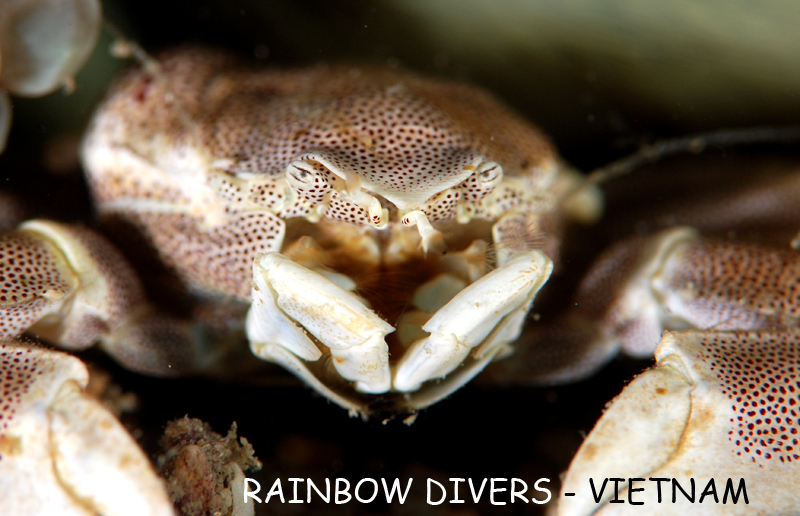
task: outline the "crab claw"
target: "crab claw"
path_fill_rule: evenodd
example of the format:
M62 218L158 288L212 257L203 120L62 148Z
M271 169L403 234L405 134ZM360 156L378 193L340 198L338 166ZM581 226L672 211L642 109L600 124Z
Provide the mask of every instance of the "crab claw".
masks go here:
M6 342L0 344L0 372L6 381L0 390L2 402L0 409L0 496L4 514L85 516L97 514L106 515L173 515L173 510L163 485L146 458L133 439L113 416L97 402L83 393L89 374L81 361L64 353Z
M379 393L388 391L391 385L391 376L388 359L388 347L384 340L385 335L394 331L393 327L381 319L356 296L325 277L304 267L277 253L265 253L256 258L254 265L253 303L247 318L247 331L253 352L260 357L270 349L269 344L279 344L305 360L317 360L323 355L302 329L305 329L330 350L333 366L343 378L354 382L358 392Z
M799 403L800 334L760 332L688 332L665 333L656 351L657 366L634 379L612 403L581 446L564 479L558 515L619 514L639 514L643 506L648 514L681 515L702 509L704 514L794 514L800 505ZM616 491L613 481L602 480L618 478Z
M539 251L532 251L516 255L505 264L465 288L435 314L422 328L429 336L413 343L398 365L394 380L394 389L404 392L417 390L423 382L445 376L454 370L474 349L477 357L494 357L502 346L517 339L522 329L524 319L537 292L547 282L553 267L552 261Z
M81 67L95 46L102 21L101 4L96 0L82 0L56 3L37 1L16 0L0 2L0 49L3 61L0 87L20 96L41 96L52 92L69 80Z
M17 231L0 234L0 277L6 286L0 294L0 339L10 339L26 331L73 351L86 349L98 340L106 352L127 368L150 375L169 376L185 373L193 368L196 356L189 325L171 317L155 313L146 301L143 289L136 275L121 253L102 237L85 228L41 220L30 220L21 225Z

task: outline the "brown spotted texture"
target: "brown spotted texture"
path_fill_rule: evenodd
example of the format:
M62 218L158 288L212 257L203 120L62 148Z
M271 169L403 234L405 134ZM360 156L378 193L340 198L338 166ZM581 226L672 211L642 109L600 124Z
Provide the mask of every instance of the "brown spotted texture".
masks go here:
M283 221L295 217L324 218L373 227L381 222L367 211L363 193L375 197L390 214L389 230L400 225L397 209L423 209L433 223L455 219L461 205L466 216L495 220L512 209L542 211L556 210L556 202L533 185L548 185L558 162L553 147L544 135L485 92L469 86L427 79L397 70L374 68L320 67L290 71L251 71L229 55L198 49L181 49L161 57L159 74L135 70L122 78L94 120L84 152L89 180L101 210L119 213L143 229L165 260L195 285L249 298L251 257L262 250L280 250L283 244ZM308 184L287 181L287 166L302 159L316 171ZM112 157L119 148L142 163L149 175L145 181L135 166ZM219 203L226 220L209 225L204 202ZM201 202L187 182L199 181L213 199ZM475 169L488 161L499 163L482 177ZM93 164L99 149L112 156ZM486 183L492 173L506 179Z
M300 179L294 181L293 187L300 199L300 203L307 209L302 213L307 213L313 208L327 203L327 207L324 211L325 216L331 219L360 224L368 225L376 221L371 220L368 210L348 200L341 195L340 190L344 189L344 182L324 166L316 161L308 160L306 170L290 164L289 174L293 174ZM341 188L335 188L338 183Z
M723 392L730 399L733 415L730 419L729 439L737 455L746 457L759 464L767 461L794 462L800 460L800 334L792 333L782 334L763 333L754 335L719 334L707 336L705 340L704 358L719 381Z
M687 245L680 258L680 264L669 281L669 286L676 291L682 290L688 293L683 302L691 311L693 325L698 328L735 329L764 329L796 326L800 316L800 253L788 250L778 250L754 245L707 241L698 241Z
M67 354L25 344L18 341L0 341L0 461L4 452L11 454L19 451L12 443L4 440L8 437L13 441L20 425L24 427L26 423L31 423L31 419L26 419L25 413L44 411L65 381L74 380L83 388L88 383L88 373L82 362Z
M40 368L33 350L29 348L17 347L5 344L0 344L0 436L6 431L17 413L23 400L38 376L42 375L44 371ZM0 461L3 457L0 453Z
M43 313L68 294L71 289L67 279L63 276L64 272L53 257L54 250L38 239L27 235L16 233L0 234L0 339L6 339L16 336L24 331L41 317Z
M554 158L554 150L544 135L487 94L469 86L426 79L411 74L386 69L322 67L293 71L248 71L228 55L202 50L181 50L165 56L160 62L165 77L158 79L136 70L123 78L105 109L126 117L126 129L142 141L155 134L168 135L172 141L197 137L216 159L232 159L226 170L276 176L283 174L288 163L311 150L325 149L330 159L357 171L367 180L396 191L417 190L461 172L465 154L477 154L500 163L506 175L518 176ZM166 94L171 94L174 102L165 101Z
M131 213L131 219L136 222L144 233L148 235L167 263L173 267L184 277L194 284L212 288L218 291L248 299L250 295L253 261L259 253L279 250L283 232L283 222L276 216L268 212L252 212L231 216L225 225L209 230L199 228L197 219L184 215L149 213Z

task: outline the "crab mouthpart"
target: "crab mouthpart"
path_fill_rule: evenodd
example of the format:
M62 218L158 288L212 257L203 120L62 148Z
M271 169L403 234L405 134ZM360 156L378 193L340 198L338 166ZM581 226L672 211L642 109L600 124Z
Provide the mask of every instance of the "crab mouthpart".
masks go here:
M388 351L384 336L395 329L383 321L354 295L323 276L291 261L278 253L266 253L255 259L254 274L253 307L248 318L248 334L253 342L271 340L270 328L263 323L277 321L279 327L292 329L281 334L280 343L292 350L296 349L303 353L298 355L308 360L317 360L321 355L320 350L308 348L313 345L303 331L311 333L319 342L330 350L336 370L343 378L355 382L357 391L372 393L386 392L390 386ZM301 345L294 346L293 338L298 339ZM303 329L294 324L300 323Z
M247 317L247 330L253 352L262 358L280 363L328 398L356 412L367 412L363 394L380 394L403 402L404 408L413 410L438 401L465 383L518 338L535 295L548 279L552 269L552 261L539 250L518 253L500 267L464 287L444 274L420 286L415 292L428 299L418 301L434 313L415 310L403 314L397 324L400 331L397 339L402 345L392 347L392 359L385 337L396 329L372 311L360 297L324 275L309 269L278 253L263 253L254 262L253 303Z

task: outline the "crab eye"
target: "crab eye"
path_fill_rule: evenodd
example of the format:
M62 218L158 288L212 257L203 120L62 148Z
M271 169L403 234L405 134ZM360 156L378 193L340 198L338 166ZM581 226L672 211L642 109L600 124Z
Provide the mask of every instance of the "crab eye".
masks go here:
M478 168L477 173L479 182L484 185L493 186L499 182L502 179L503 173L502 167L497 163L492 161L482 163Z
M302 189L310 187L314 182L317 173L312 165L305 161L295 161L288 165L286 172L288 181L293 187Z

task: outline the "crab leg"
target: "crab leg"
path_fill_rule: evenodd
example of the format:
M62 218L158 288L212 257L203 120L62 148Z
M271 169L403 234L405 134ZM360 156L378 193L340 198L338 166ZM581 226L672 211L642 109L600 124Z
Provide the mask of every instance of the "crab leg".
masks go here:
M600 260L594 271L601 272L616 262L624 286L615 295L610 308L600 311L588 306L586 312L590 317L596 317L604 334L618 341L626 352L635 356L650 356L663 330L689 328L721 330L737 329L742 330L796 327L800 319L800 297L797 290L797 279L800 275L800 253L789 249L779 250L748 244L701 240L693 230L680 228L661 233L649 241L635 239L618 245ZM598 295L608 279L602 279L600 274L591 273L578 296Z
M0 372L5 381L0 409L0 497L5 514L86 516L93 515L172 515L173 511L165 489L149 462L134 440L114 417L96 401L82 393L88 381L88 371L79 360L64 353L8 342L0 342Z
M141 372L158 375L175 375L192 368L192 344L189 326L171 318L152 313L136 276L119 252L107 241L85 228L35 220L23 223L17 231L0 235L0 328L0 339L8 339L28 331L70 350L82 350L99 341L106 352L128 368Z
M691 228L675 228L648 238L636 237L613 246L598 259L583 281L575 298L574 309L562 319L557 329L533 327L525 340L528 344L521 352L527 363L551 363L548 370L536 371L524 370L503 372L547 383L573 380L586 376L600 367L620 349L633 356L644 358L651 356L664 330L696 329L725 330L785 329L797 327L800 320L800 295L797 280L800 275L800 253L791 249L780 250L749 244L704 240ZM520 367L518 363L501 367Z

